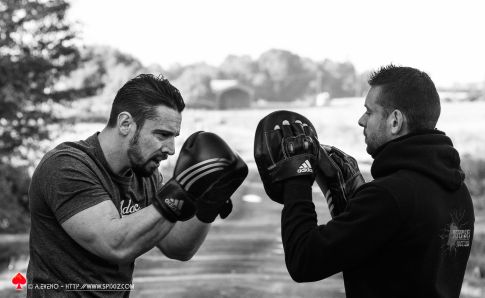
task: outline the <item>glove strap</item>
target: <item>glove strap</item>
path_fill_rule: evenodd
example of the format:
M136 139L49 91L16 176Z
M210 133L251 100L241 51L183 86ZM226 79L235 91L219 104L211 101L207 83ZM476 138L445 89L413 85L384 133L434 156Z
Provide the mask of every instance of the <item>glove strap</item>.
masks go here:
M171 222L181 221L185 221L193 217L195 213L195 206L190 196L181 186L175 179L170 179L162 188L152 202L154 206L162 215L166 219Z
M314 170L311 164L315 157L311 154L299 154L286 159L281 160L269 168L268 169L271 182L277 182L285 180L291 177L299 176L314 175Z

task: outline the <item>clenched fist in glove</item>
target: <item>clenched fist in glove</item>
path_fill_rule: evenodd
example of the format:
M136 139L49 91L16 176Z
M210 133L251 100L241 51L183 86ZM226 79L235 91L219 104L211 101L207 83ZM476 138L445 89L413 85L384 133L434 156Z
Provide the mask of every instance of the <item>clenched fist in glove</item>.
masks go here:
M315 130L313 126L308 119L303 116L293 112L287 111L278 111L269 114L260 121L257 127L255 135L254 154L258 170L267 194L271 199L279 203L283 203L283 181L290 178L300 176L305 176L313 182L314 178L314 163L317 161L320 148Z
M347 154L335 147L326 145L321 145L317 166L316 179L317 183L321 189L323 191L328 204L331 216L334 217L343 212L347 204L348 199L350 198L358 187L365 183L365 182L361 174L356 161L353 157Z
M153 203L157 210L168 220L172 222L189 220L195 215L203 222L211 223L220 212L223 217L228 215L232 208L230 197L241 184L247 175L248 171L246 164L220 137L215 134L207 132L196 132L190 136L182 146L174 171L174 176L162 187Z
M212 223L219 214L221 218L225 218L232 212L232 202L230 198L248 175L248 168L246 164L237 153L230 148L225 141L215 134L206 132L200 132L197 136L196 149L207 155L206 158L210 160L211 157L221 159L218 163L204 164L197 170L193 169L193 173L197 173L196 177L200 177L196 184L198 187L202 188L210 186L204 194L196 200L196 205L197 209L196 214L197 218L203 222L208 223ZM205 169L205 177L198 173L201 169Z

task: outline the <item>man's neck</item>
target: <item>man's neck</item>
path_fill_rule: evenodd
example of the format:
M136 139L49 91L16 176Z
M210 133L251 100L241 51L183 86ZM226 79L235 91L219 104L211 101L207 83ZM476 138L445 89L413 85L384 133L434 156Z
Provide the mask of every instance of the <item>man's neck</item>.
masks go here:
M113 173L120 175L122 175L129 169L128 165L126 161L127 160L126 153L119 138L116 136L115 132L110 129L106 127L99 133L98 137L99 143L105 158Z

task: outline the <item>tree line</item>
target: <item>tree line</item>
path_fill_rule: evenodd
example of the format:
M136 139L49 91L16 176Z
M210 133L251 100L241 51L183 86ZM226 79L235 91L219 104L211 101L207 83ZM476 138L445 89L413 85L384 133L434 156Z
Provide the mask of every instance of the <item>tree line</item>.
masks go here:
M137 58L108 47L97 46L86 48L82 51L85 63L71 78L78 82L84 82L91 86L101 82L106 86L103 92L112 93L120 87L125 80L139 73L145 72L160 73L169 79L180 91L189 105L198 101L211 100L214 96L214 91L211 87L211 80L236 80L241 84L251 88L254 92L255 98L270 101L289 101L311 97L324 92L331 98L361 96L367 88L366 82L368 73L358 74L352 62L338 62L327 59L323 61L314 61L283 49L271 49L261 54L256 60L247 55L238 56L229 54L220 65L216 66L205 63L200 63L185 65L176 65L165 69L158 65L143 66Z

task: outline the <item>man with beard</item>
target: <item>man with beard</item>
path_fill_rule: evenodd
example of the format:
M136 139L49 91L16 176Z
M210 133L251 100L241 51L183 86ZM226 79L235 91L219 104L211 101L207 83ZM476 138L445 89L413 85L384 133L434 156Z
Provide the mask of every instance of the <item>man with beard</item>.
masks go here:
M126 83L118 92L114 100L109 120L105 128L82 141L62 143L45 155L34 172L29 192L31 219L30 248L30 260L27 273L29 297L64 297L68 294L76 296L105 297L128 297L135 259L155 246L168 258L184 261L188 260L195 254L206 237L210 226L217 216L225 217L233 210L230 197L247 175L247 166L220 138L211 133L199 132L192 134L182 146L172 179L163 184L158 168L161 161L175 153L174 138L180 134L181 113L185 105L180 92L164 78L151 75L140 75Z
M474 212L470 194L465 183L459 155L450 138L436 128L440 112L440 99L434 84L427 74L415 68L389 65L372 74L369 81L370 89L365 100L365 112L358 121L364 132L367 151L374 160L370 171L374 180L364 184L355 159L334 147L326 146L319 147L319 140L325 143L324 136L317 139L309 121L289 113L275 117L271 114L261 121L267 129L256 133L255 158L267 192L274 201L284 204L281 221L281 229L287 269L296 282L314 282L343 271L346 297L459 297L473 238L474 224ZM325 224L318 225L315 207L312 201L312 185L315 179L324 192L329 204L332 219ZM267 168L270 161L275 163Z

